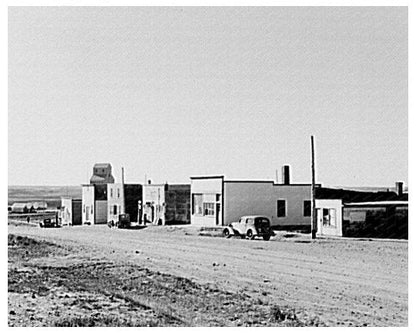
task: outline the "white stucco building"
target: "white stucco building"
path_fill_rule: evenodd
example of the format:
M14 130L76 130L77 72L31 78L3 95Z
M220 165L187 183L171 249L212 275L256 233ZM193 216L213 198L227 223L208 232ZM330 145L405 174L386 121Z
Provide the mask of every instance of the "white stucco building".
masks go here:
M342 227L343 211L343 207L342 200L338 199L316 199L317 225L317 234L323 236L342 236Z
M301 228L310 227L311 221L311 184L291 184L288 176L284 184L279 184L272 180L228 180L221 176L199 176L191 177L191 224L205 226L223 226L238 220L243 215L263 215L269 217L273 226L284 228Z
M84 184L86 185L82 185L82 224L94 224L95 220L95 210L94 189L94 185Z
M119 215L125 212L124 197L123 184L119 183L113 183L111 184L107 184L107 192L108 196L107 207L107 213L108 221L118 222Z
M107 184L83 184L82 187L82 224L104 224L108 222L107 215L107 202Z

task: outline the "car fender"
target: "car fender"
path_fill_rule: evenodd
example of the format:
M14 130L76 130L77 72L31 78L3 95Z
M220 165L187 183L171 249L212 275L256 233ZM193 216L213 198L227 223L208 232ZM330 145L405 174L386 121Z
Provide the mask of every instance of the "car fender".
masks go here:
M239 225L239 223L235 223L235 226L234 223L232 223L229 225L233 230L235 235L240 235L245 233L241 230L241 229Z
M236 231L234 229L230 224L228 227L227 225L225 229L227 229L229 231L230 235L236 235Z
M238 223L234 224L236 225L230 224L230 226L231 226L233 230L235 235L244 235L244 231L242 230L241 229Z
M253 235L257 236L258 234L257 230L255 230L257 229L253 227L249 227L249 229L248 227L246 232L247 234L248 230L251 230L253 234Z

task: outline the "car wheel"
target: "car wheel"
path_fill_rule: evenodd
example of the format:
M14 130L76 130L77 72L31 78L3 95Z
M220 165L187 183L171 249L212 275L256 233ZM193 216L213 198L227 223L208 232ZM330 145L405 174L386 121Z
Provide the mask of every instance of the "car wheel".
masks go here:
M228 228L226 228L225 230L224 228L223 235L225 238L230 238L231 236L230 232Z
M254 239L254 235L252 230L250 229L248 230L246 235L249 240L253 240Z
M271 236L269 235L264 235L263 238L265 241L269 241Z

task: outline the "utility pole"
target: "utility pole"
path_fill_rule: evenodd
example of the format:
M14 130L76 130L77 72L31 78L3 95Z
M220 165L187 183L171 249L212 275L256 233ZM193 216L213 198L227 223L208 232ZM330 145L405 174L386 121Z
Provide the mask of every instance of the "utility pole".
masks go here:
M121 210L121 214L125 214L125 195L124 186L125 188L124 179L124 167L121 168L122 174L122 180L121 189L122 201Z
M311 160L312 176L311 197L312 210L311 219L311 227L312 239L316 239L317 227L317 215L316 211L315 192L315 161L314 140L314 136L311 136L311 156L312 162Z

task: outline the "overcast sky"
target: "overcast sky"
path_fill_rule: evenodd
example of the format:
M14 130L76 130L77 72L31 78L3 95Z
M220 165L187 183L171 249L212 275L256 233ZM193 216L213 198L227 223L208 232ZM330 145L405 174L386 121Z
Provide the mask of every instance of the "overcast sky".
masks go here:
M75 185L88 182L94 162L111 162L116 180L120 181L120 167L125 166L127 182L143 182L145 174L155 182L189 182L189 175L223 174L232 179L272 179L283 164L291 164L293 182L310 182L310 135L315 135L316 147L317 180L325 185L365 186L392 186L397 180L408 181L407 36L407 7L401 7L213 7L207 8L135 7L10 7L9 12L9 60L8 167L9 185Z

